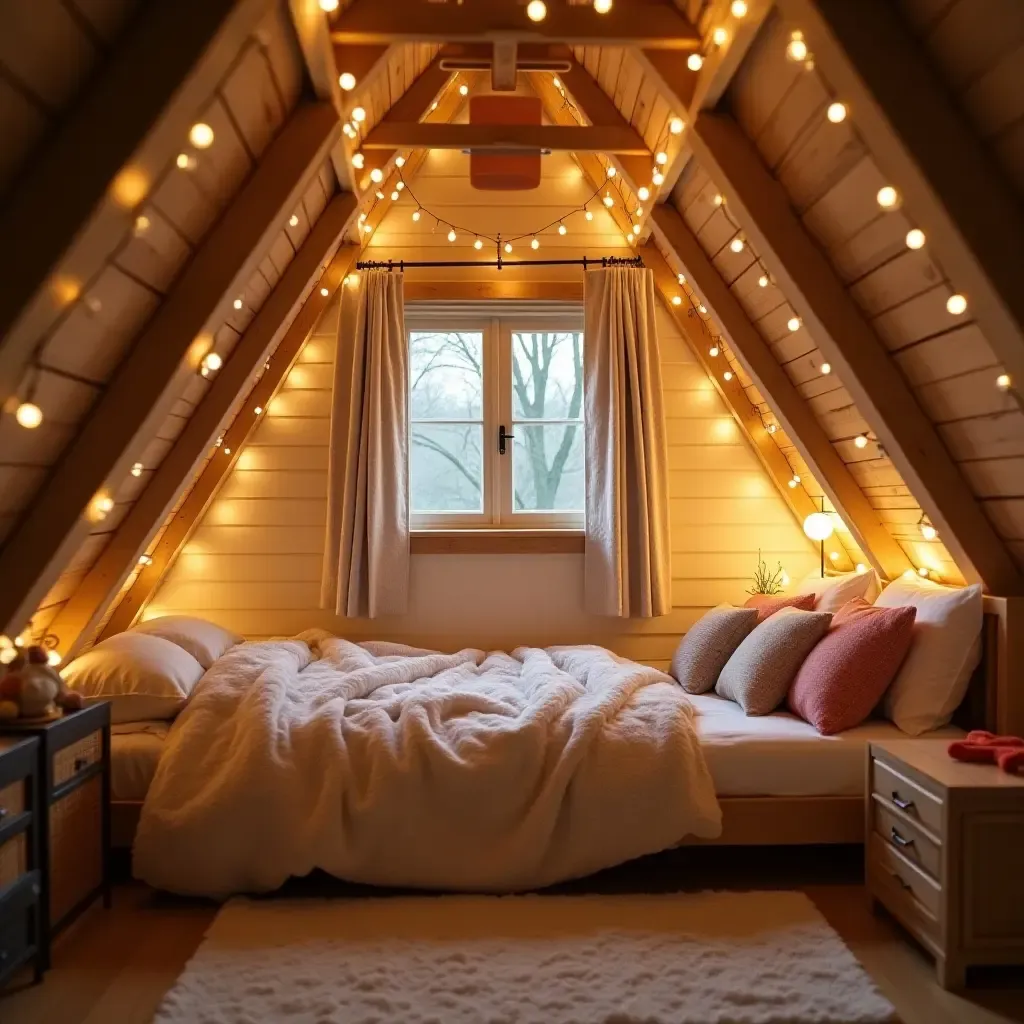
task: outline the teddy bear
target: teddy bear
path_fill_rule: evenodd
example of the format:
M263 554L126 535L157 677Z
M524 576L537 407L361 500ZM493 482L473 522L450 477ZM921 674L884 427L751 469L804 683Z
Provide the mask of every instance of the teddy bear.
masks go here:
M22 651L6 666L7 671L0 679L0 720L26 719L45 720L59 717L59 709L76 710L83 706L82 694L67 689L59 673L49 664L46 650L39 646L31 646Z

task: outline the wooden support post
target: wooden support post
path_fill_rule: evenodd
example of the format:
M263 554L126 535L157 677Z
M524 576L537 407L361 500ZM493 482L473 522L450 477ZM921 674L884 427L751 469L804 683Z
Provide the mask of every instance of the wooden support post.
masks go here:
M80 101L69 109L35 161L7 195L0 211L0 281L0 405L15 391L40 335L59 313L59 303L47 284L58 264L69 278L89 281L100 268L106 250L88 242L96 230L122 237L129 229L138 204L181 147L196 114L244 40L270 7L269 0L183 0L177 4L144 4Z
M675 208L668 204L654 207L653 221L660 238L676 256L728 338L734 353L761 393L771 404L773 411L864 553L884 578L895 578L912 566L904 551L889 533L825 434L806 401L799 393L691 231Z
M252 273L276 233L299 202L308 178L326 158L340 128L333 108L326 103L300 106L266 152L262 161L181 274L171 292L145 326L51 474L0 549L0 633L20 630L90 528L86 513L97 494L118 482L129 471L139 439L158 428L202 354L195 342L227 293L236 293Z
M329 269L324 269L357 203L351 192L333 198L314 225L296 255L210 385L170 451L160 463L97 560L49 628L58 639L58 649L66 660L88 641L110 603L135 568L176 501L193 481L193 476L239 395L249 392L253 379L258 375L257 389L267 375L262 370L283 324L308 291L306 300L282 343L287 351L294 331L302 332L306 323L317 318L329 299L320 293L325 287L331 294L353 260L356 247L347 247ZM267 405L259 395L245 400L235 419L259 422L252 407ZM214 458L217 466L229 462L222 456ZM271 367L279 366L281 360L271 360Z
M234 466L241 451L261 420L253 414L253 406L268 407L310 333L334 294L356 261L358 250L354 245L341 248L316 285L269 360L269 364L224 435L221 450L211 458L195 481L185 500L165 528L151 554L152 563L142 568L102 630L100 640L129 627L156 590Z
M969 487L902 374L833 269L793 211L781 185L769 173L755 147L729 115L704 112L692 127L691 143L698 159L728 196L730 208L825 357L849 391L857 407L878 436L900 474L937 529L967 579L982 582L992 592L1008 596L1024 594L1024 578Z
M369 131L361 144L364 150L409 148L495 150L551 150L635 154L650 157L645 143L629 127L570 127L558 125L486 124L451 124L393 121L389 117Z
M972 314L1012 380L1024 384L1024 206L940 81L894 5L885 0L863 0L854 5L845 0L780 0L779 6L789 24L803 31L817 66L842 101L849 105L851 118L877 162L904 197L904 206L922 229L955 287L967 297Z

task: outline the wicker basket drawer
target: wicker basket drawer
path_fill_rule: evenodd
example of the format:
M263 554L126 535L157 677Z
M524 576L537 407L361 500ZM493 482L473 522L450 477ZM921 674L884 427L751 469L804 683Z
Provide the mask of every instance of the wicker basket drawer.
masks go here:
M24 831L0 843L0 890L16 881L25 874L28 869L28 837Z
M99 730L56 751L53 756L52 771L53 787L57 788L94 765L101 763L103 751L102 747L103 733Z
M50 897L49 916L51 925L55 925L103 883L102 782L101 776L94 776L51 805L49 809L50 853Z
M26 782L23 778L0 789L0 824L13 818L27 809L27 801Z
M17 885L6 890L0 900L0 985L22 964L34 954L39 940L36 912L40 890L38 873L32 872Z

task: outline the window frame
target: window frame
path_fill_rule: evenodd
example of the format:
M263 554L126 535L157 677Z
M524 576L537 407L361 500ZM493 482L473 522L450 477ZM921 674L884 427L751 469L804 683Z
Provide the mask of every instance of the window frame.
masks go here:
M483 394L482 398L483 446L483 510L479 512L415 512L409 508L410 527L413 532L472 531L492 532L545 531L583 533L585 526L585 512L516 512L513 507L513 486L514 440L504 457L497 453L497 433L501 424L514 433L512 378L512 333L546 331L583 332L583 309L579 313L562 311L539 316L534 312L520 315L504 311L499 315L487 316L480 313L436 312L418 311L407 316L405 325L407 344L413 332L481 332L483 336ZM413 456L411 404L407 429L409 440L409 473ZM581 405L580 420L586 445L586 429Z

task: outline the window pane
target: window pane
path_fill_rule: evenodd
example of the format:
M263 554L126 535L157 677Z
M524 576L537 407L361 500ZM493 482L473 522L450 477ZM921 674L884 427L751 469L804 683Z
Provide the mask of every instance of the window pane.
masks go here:
M540 419L576 418L582 415L582 352L583 336L581 332L556 331L523 332L512 332L513 405L515 418Z
M514 426L515 440L513 469L514 507L515 512L544 511L585 511L584 469L584 433L582 424L554 425L528 425L518 421Z
M412 512L483 512L482 425L437 425L413 423L410 430L410 499Z
M479 332L439 332L411 331L410 336L410 418L415 419L463 419L478 420L482 418L482 400L483 334Z

